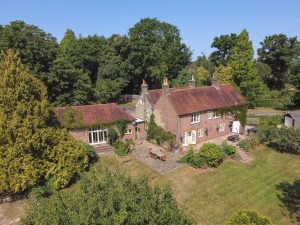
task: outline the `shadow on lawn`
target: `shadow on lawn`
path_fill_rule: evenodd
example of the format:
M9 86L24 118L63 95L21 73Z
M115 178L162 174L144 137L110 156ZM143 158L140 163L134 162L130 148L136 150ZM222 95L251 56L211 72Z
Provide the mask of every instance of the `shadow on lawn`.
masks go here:
M289 212L289 215L292 220L296 220L300 225L300 180L296 180L292 183L286 182L279 183L276 187L280 192L281 190L281 194L278 195L278 197L282 203L281 207L282 206L287 208Z

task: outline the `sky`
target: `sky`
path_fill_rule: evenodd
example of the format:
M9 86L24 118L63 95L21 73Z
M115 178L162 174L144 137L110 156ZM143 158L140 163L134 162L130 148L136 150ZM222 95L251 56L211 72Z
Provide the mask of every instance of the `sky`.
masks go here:
M115 33L125 35L131 27L145 17L157 18L161 21L167 22L178 27L180 31L183 42L190 48L193 53L193 59L203 53L207 55L211 53L214 49L210 47L214 37L224 34L235 33L240 33L242 29L247 28L255 50L260 47L260 42L268 35L283 33L290 37L293 36L300 36L300 0L197 0L126 0L84 0L0 0L1 11L0 16L0 24L5 25L14 20L22 20L29 24L33 24L50 33L60 41L63 36L66 29L72 29L78 35L80 34L84 36L96 34L108 37Z

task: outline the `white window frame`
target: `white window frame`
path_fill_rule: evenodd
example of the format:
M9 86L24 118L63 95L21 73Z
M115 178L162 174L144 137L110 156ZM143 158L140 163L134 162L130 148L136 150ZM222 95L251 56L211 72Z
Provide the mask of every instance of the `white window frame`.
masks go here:
M204 129L199 129L198 132L198 138L204 137Z
M197 113L192 113L191 116L191 124L199 123L200 121L200 112L195 112Z
M132 129L131 128L127 128L125 131L126 136L127 135L132 134Z
M213 111L207 111L207 119L213 119Z
M220 125L219 123L219 127L218 132L224 132L225 130L225 123L221 123Z
M219 112L215 109L213 112L213 118L220 118L221 116L222 115L217 113Z

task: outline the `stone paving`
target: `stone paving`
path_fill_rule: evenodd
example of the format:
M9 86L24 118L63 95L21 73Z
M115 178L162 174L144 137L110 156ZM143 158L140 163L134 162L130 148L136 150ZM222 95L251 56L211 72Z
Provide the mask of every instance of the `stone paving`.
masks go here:
M177 162L177 161L182 158L184 154L177 152L169 152L166 150L158 146L146 141L142 141L141 143L137 143L132 153L136 158L152 168L156 171L162 174L164 174L175 169L179 168L183 166L184 165ZM160 161L162 160L152 158L149 154L149 149L160 149L166 156L166 161Z
M184 156L188 149L188 146L183 153L178 151L174 152L170 152L158 146L147 141L143 140L135 145L135 149L132 153L136 158L152 168L159 173L164 174L175 169L182 167L184 164L176 162ZM235 143L228 141L229 144L236 146L237 151L241 157L239 161L243 163L249 163L254 160L248 153L241 149L237 146L237 142ZM232 134L227 135L213 139L206 141L194 146L194 151L199 151L200 147L205 143L213 143L221 145L224 140L227 140L227 137ZM159 149L166 155L167 161L160 161L162 160L152 158L149 154L150 149ZM247 137L244 135L239 135L241 139L245 139Z

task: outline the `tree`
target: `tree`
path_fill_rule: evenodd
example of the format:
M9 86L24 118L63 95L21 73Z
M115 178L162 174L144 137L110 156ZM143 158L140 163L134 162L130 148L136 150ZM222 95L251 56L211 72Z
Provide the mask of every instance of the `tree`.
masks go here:
M130 52L129 56L130 64L133 66L132 71L132 78L131 87L135 92L139 91L142 80L145 79L151 88L156 88L161 87L162 78L167 75L171 80L177 77L178 73L190 63L191 53L186 45L182 43L179 31L175 26L164 22L160 22L159 20L150 18L145 18L136 24L129 30Z
M148 180L144 178L140 178L134 179L124 175L119 171L114 171L106 167L98 169L97 172L93 171L85 176L79 183L79 188L71 192L56 192L49 202L49 198L31 198L29 210L27 211L25 216L21 221L22 225L37 224L43 225L52 224L96 224L110 224L119 225L126 224L130 225L137 224L153 224L166 225L171 224L182 225L195 224L192 219L188 218L178 207L170 189L156 186L152 188L148 185ZM100 169L101 174L97 173Z
M256 211L248 210L242 210L237 212L224 224L227 225L244 225L248 224L255 225L271 225L273 224L270 219L257 213Z
M36 26L32 25L29 25L22 21L14 21L9 24L3 27L0 31L0 50L6 50L11 49L18 52L21 59L22 63L26 64L35 75L39 78L42 73L49 71L53 61L54 61L57 56L58 52L58 45L55 38L50 34L45 32Z
M64 50L68 48L76 41L76 37L74 32L70 29L67 29L60 43L60 47L63 51Z
M92 87L90 78L86 72L82 69L77 69L66 59L64 55L61 55L54 61L53 66L49 72L44 79L49 91L48 93L49 99L52 102L56 105L64 106L67 105L77 105L86 104L91 97Z
M272 76L271 74L272 72L270 66L266 64L256 60L255 62L256 68L258 72L259 76L263 81L266 85L268 83L268 79Z
M230 60L230 56L232 51L236 44L238 40L238 35L234 34L236 33L232 33L228 35L222 35L218 37L215 37L212 44L211 43L211 47L216 48L217 48L217 50L211 53L210 57L209 57L211 62L214 63L215 66L226 65Z
M238 35L238 40L236 44L231 53L229 66L232 68L232 77L234 82L240 89L242 93L246 98L250 107L254 107L257 99L261 94L265 88L258 74L253 57L254 53L251 40L249 40L248 33L245 29Z
M206 69L212 77L213 71L214 73L215 66L211 60L211 58L209 57L207 58L203 53L201 56L197 57L196 61L194 63L195 66L198 67L202 67Z
M229 84L233 83L232 72L232 68L229 66L219 65L221 66L216 67L215 72L214 70L213 76L218 77L220 85L221 84Z
M107 103L116 100L116 99L119 95L124 87L124 81L121 79L117 79L115 80L98 78L97 81L97 82L94 88L94 98L96 102L103 103Z
M288 74L288 80L289 78L288 82L299 89L300 89L300 59L296 59L298 60L293 60L290 64Z
M0 195L9 195L22 192L49 179L53 179L54 186L58 188L66 185L88 165L88 159L85 149L85 145L71 137L66 130L59 129L55 114L48 103L46 88L41 81L34 77L26 66L22 64L18 56L10 50L2 55L3 59L0 64L0 177L1 181L0 186Z
M258 49L259 62L260 61L269 65L272 71L271 75L268 77L267 82L268 86L272 89L277 89L279 90L283 88L286 82L286 73L289 67L289 63L294 59L298 58L300 54L300 45L297 39L297 37L293 37L289 38L283 34L274 34L276 35L267 36L261 44L262 47Z

